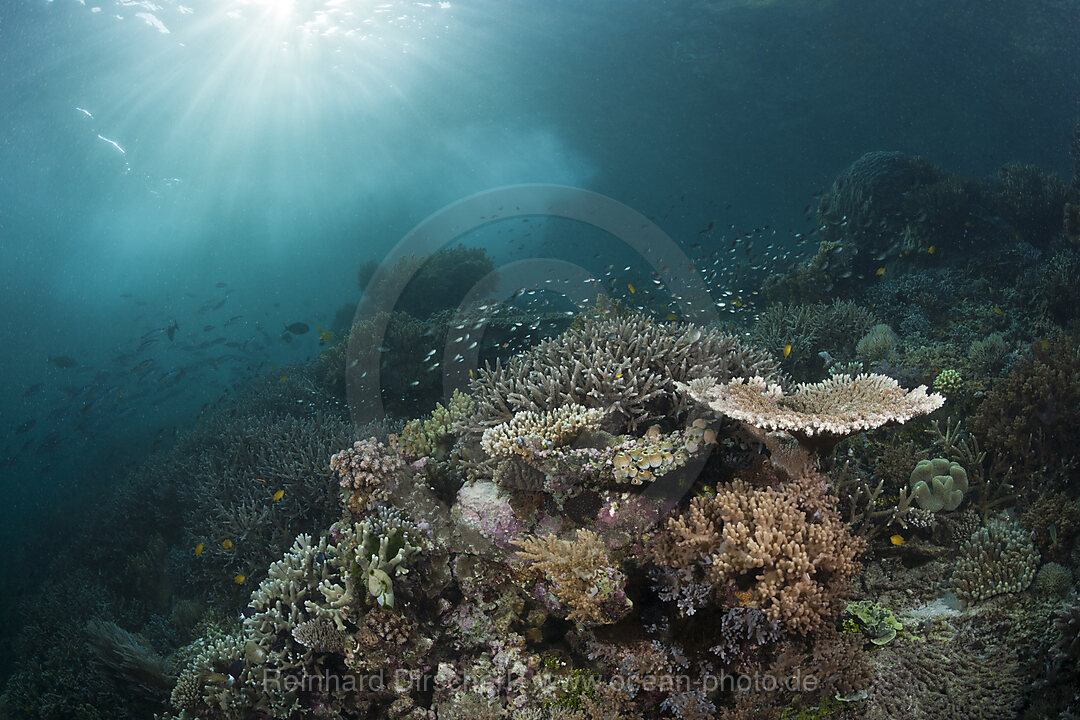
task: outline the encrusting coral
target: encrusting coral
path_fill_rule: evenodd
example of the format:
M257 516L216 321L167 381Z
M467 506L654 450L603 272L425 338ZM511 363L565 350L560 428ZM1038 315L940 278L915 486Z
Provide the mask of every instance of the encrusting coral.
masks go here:
M862 431L876 428L891 422L903 422L938 409L945 399L936 393L927 394L925 385L909 391L904 389L892 378L875 374L863 374L858 376L836 375L819 383L797 385L793 394L785 394L781 387L759 376L748 379L737 378L721 385L714 377L676 384L679 390L718 413L767 431L782 430L797 438L801 443L811 447L829 449L841 438Z

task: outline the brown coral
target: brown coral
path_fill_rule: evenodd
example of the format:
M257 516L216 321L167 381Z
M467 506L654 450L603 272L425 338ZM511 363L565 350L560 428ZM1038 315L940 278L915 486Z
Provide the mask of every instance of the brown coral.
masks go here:
M803 486L784 485L778 488L756 489L740 480L720 488L714 497L696 497L685 514L669 520L653 551L659 564L682 570L696 570L713 586L722 587L732 583L747 587L746 604L761 609L770 619L782 621L791 630L805 635L835 614L842 581L860 569L856 558L863 548L862 541L854 538L834 510L820 506L812 512L804 512L795 498L800 494L811 497Z
M529 564L530 569L541 574L550 584L553 596L571 609L566 618L588 624L606 624L616 620L633 606L624 591L626 579L610 558L601 538L589 530L579 529L574 540L563 540L556 537L527 537L514 543L521 548L518 555L519 559Z

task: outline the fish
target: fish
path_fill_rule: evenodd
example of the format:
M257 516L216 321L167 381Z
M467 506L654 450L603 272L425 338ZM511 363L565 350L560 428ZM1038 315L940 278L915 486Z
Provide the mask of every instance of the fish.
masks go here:
M216 328L215 327L214 325L205 325L203 328L203 332L207 332L211 331Z
M790 344L786 344L783 349L783 354L784 358L787 358L790 354L792 350L792 345Z
M1004 311L999 307L994 307L993 310L994 314L999 315L999 316L1004 314Z
M320 345L332 342L334 338L334 332L331 330L324 330L317 326L316 331L317 329L318 339Z
M265 483L265 480L261 478L255 478L255 481L258 482Z
M935 254L936 246L932 245L927 249L927 253L931 255Z
M890 537L890 542L895 546L900 546L904 545L906 541L904 537L897 534Z
M295 335L301 335L307 333L311 328L306 324L301 322L297 322L289 325L285 326L284 330Z
M284 489L278 489L272 496L272 501L276 502L282 499L285 493Z
M886 271L886 267L879 267L875 272L875 276L880 276L884 275Z
M25 399L32 397L41 392L44 388L44 383L36 383L30 387L22 394L22 398Z
M233 582L236 584L243 584L246 580L246 576L243 574L238 574L233 577Z
M227 287L227 283L223 282L219 282L214 286L217 288L223 288Z
M194 551L195 556L197 557L201 555L204 549L204 544L201 542L195 546Z
M279 383L283 383L287 382L288 378L289 377L284 375L279 378Z
M243 319L243 315L237 315L230 318L224 323L223 327L229 327Z
M151 338L145 340L137 347L136 352L142 352L152 347L158 343L158 338Z
M168 339L173 342L175 334L179 327L177 320L172 320L170 324L166 330Z
M628 287L629 291L631 294L635 294L636 292L634 285L632 283L628 283Z
M64 369L69 369L75 367L77 364L76 360L68 356L48 356L47 361L54 366Z
M227 550L232 548L233 544L231 540L230 539L226 539L222 541L222 547Z

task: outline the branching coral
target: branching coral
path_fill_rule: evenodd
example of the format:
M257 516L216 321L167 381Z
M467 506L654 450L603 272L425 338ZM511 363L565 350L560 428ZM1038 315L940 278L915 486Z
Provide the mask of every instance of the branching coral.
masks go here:
M1070 463L1077 462L1076 439L1080 431L1080 382L1076 370L1080 365L1080 347L1075 340L1062 335L1055 342L1035 343L1030 352L1017 362L1007 378L993 388L979 408L975 418L975 430L1002 461L1019 471L1035 475L1041 473L1054 475L1065 474Z
M432 457L438 460L444 460L455 439L455 427L466 420L475 409L475 403L470 396L456 389L445 407L439 402L426 420L415 419L408 422L397 437L391 439L403 453L411 458Z
M765 354L749 348L733 336L691 325L656 323L642 315L589 319L582 327L544 341L531 350L508 361L481 370L469 385L478 407L469 424L472 430L481 430L508 421L519 411L545 412L572 403L609 412L604 422L614 431L632 429L665 416L676 416L680 409L673 394L674 382L709 376L724 379L759 375L775 381L779 374L775 361Z
M769 383L762 377L747 379L737 378L725 384L718 384L714 378L699 379L687 384L678 383L678 389L718 413L762 429L786 431L807 445L829 448L844 436L879 427L890 422L905 422L914 417L932 412L944 403L944 398L937 394L927 394L925 385L909 391L904 389L893 379L882 375L865 374L857 376L836 375L820 383L797 385L794 393L786 396L779 385Z
M1032 583L1039 565L1040 557L1032 542L1029 534L1018 524L993 520L989 525L974 533L964 545L953 571L953 584L959 597L969 603L980 601L999 594L1023 591Z
M356 441L352 446L333 455L330 460L330 467L340 480L340 486L344 489L346 506L357 515L369 509L380 499L385 499L405 469L404 463L397 454L375 438L365 440Z
M604 624L613 622L623 616L633 605L624 592L626 578L609 556L600 537L587 529L579 529L574 540L564 540L554 537L525 537L515 543L520 549L518 556L531 571L538 573L550 584L551 591L558 600L570 608L566 618L586 624Z
M563 446L572 441L585 430L597 428L602 417L602 412L575 404L570 404L544 412L522 411L517 413L508 421L484 431L481 441L481 447L489 456L506 458L515 455L530 456L541 451Z
M835 512L821 507L812 515L801 510L790 487L757 489L737 480L719 489L714 497L695 497L686 513L669 520L665 531L656 542L654 553L658 564L679 569L695 569L709 584L720 588L732 583L747 589L747 604L763 611L770 619L782 621L787 628L802 635L819 626L836 613L839 599L838 586L860 568L856 558L863 548L862 542L852 536Z

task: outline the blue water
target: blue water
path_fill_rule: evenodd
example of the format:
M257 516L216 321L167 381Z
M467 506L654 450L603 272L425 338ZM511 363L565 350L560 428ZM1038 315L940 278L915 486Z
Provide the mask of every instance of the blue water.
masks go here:
M111 480L186 429L229 390L260 375L319 355L316 327L329 328L340 305L358 300L357 270L365 260L378 260L421 220L465 196L515 183L554 183L600 192L638 211L687 248L711 221L732 233L768 226L778 246L794 249L793 233L814 229L803 209L850 163L868 150L895 150L926 157L958 174L982 177L1006 162L1025 162L1066 176L1080 90L1080 16L1075 3L954 2L768 1L451 0L447 2L260 0L29 1L0 7L0 441L0 523L5 577L13 580L43 566L82 503L101 502ZM637 261L617 247L598 259L555 223L538 223L536 234L511 241L494 230L472 238L499 263L533 256L556 257L598 269ZM285 343L282 328L299 321L312 329Z

